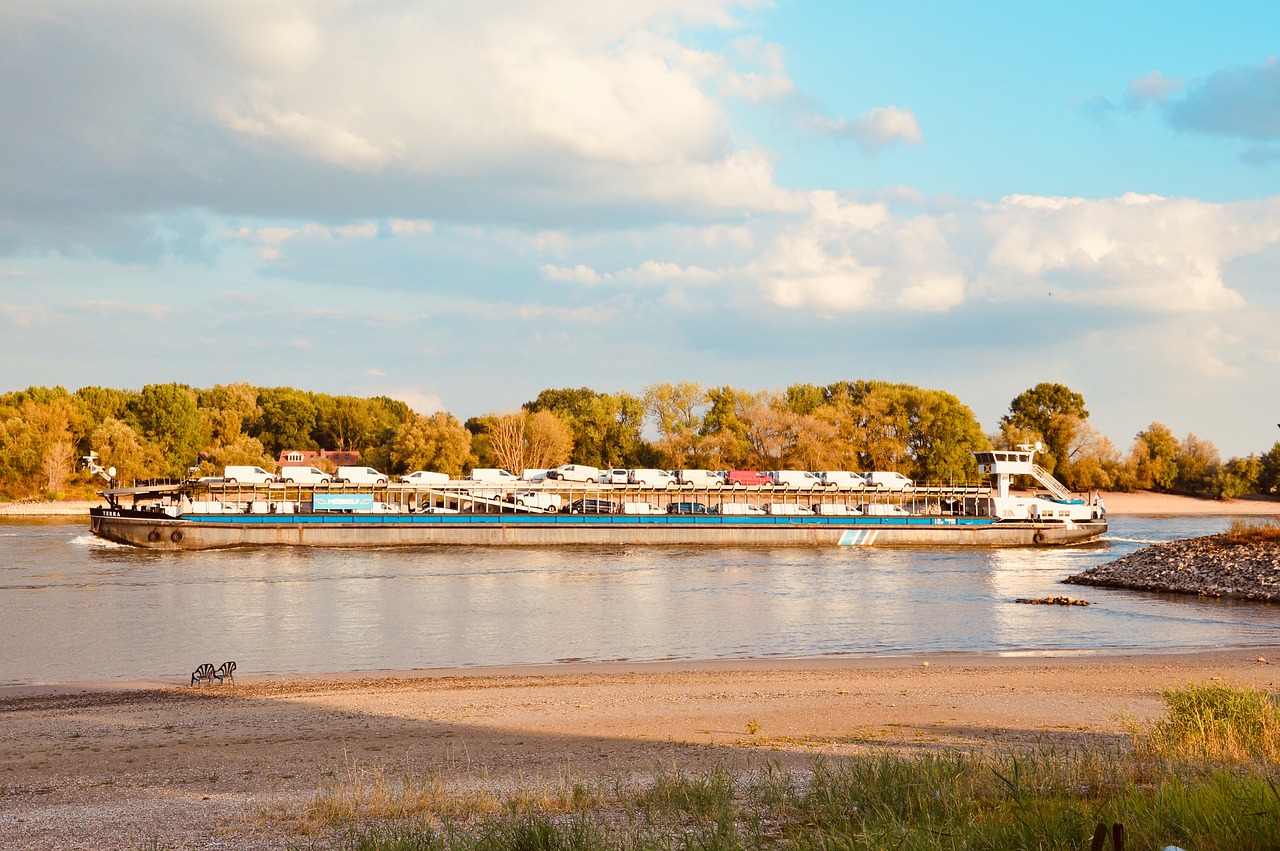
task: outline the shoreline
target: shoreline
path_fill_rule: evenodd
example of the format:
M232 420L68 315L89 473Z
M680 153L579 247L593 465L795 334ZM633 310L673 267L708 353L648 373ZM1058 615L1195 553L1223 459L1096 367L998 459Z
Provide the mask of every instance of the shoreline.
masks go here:
M1206 498L1148 492L1124 493L1103 491L1102 496L1109 516L1219 516L1280 517L1280 496L1256 496L1223 501ZM104 505L103 500L81 500L55 501L25 500L14 502L0 502L0 518L87 517L90 508Z
M415 683L513 678L531 680L565 677L687 676L772 673L862 673L920 667L939 669L953 668L1014 670L1050 666L1069 668L1094 668L1134 662L1164 662L1198 668L1250 654L1264 657L1280 666L1280 640L1275 643L1212 648L1120 649L1114 651L1060 650L1001 653L961 651L895 655L629 661L584 661L404 669L383 669L297 673L238 674L235 685L275 689L311 689L319 686L342 691L375 683ZM79 697L193 689L182 677L172 678L141 678L0 685L0 707L7 701L31 698ZM213 685L194 689L217 691L221 686Z
M721 771L742 778L764 769L803 775L821 760L890 752L909 755L950 751L1005 751L1024 748L1123 747L1129 724L1160 715L1165 689L1210 681L1280 691L1280 651L1277 647L1098 657L1003 657L954 654L911 657L583 664L276 677L243 676L234 684L196 688L135 682L96 692L63 685L0 700L1 835L17 847L40 849L131 847L141 838L157 847L203 847L213 830L220 848L255 851L298 841L296 815L323 794L428 781L447 795L478 789L503 792L552 790L574 784L644 781L660 773Z

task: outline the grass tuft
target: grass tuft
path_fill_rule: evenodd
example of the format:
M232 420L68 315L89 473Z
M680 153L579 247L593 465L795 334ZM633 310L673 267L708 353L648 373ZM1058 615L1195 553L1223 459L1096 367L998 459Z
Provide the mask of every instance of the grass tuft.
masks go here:
M1166 705L1165 717L1134 731L1134 745L1136 753L1169 761L1199 761L1220 764L1238 764L1257 762L1280 765L1280 707L1275 698L1257 689L1220 684L1199 684L1166 691L1162 695Z

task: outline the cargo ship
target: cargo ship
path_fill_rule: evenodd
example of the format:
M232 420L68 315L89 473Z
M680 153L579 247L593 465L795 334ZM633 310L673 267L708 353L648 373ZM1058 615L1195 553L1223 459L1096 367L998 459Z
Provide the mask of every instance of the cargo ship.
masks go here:
M122 544L158 550L190 550L262 546L361 547L458 545L511 546L582 545L838 546L1060 546L1094 541L1108 529L1101 500L1076 497L1034 462L1035 446L975 453L985 485L914 487L909 490L683 486L659 488L638 485L550 482L503 485L466 481L425 484L403 483L357 487L352 485L192 481L102 490L107 505L90 511L91 532L96 536ZM1048 493L1013 494L1010 484L1016 476L1030 477Z

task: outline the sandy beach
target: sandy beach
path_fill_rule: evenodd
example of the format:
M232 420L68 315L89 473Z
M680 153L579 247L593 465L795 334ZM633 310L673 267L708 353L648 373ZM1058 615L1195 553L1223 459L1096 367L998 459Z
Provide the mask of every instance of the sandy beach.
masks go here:
M0 834L12 848L172 847L281 848L291 823L273 814L299 809L318 791L354 778L431 776L450 788L554 786L565 778L644 777L656 772L718 767L742 773L772 762L799 771L819 756L834 757L877 749L998 748L1037 743L1113 742L1123 736L1126 720L1149 718L1161 712L1160 690L1192 682L1220 681L1280 690L1280 648L1181 655L998 658L966 656L637 665L607 664L271 679L244 677L237 684L199 688L146 683L0 689Z

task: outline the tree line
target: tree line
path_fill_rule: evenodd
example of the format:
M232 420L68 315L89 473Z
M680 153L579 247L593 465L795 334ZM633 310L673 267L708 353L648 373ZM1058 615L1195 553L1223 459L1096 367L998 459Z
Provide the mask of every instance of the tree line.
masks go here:
M961 483L978 478L972 452L1040 442L1039 463L1074 489L1151 490L1227 497L1275 492L1280 476L1280 442L1265 453L1223 461L1213 444L1191 433L1181 439L1159 422L1138 433L1126 455L1090 424L1083 397L1060 384L1042 383L1016 396L993 434L985 433L970 408L948 392L899 383L858 380L821 385L796 383L781 391L756 391L688 382L651 384L640 394L598 392L589 388L546 389L518 409L461 420L448 412L419 415L403 402L383 396L363 398L237 383L198 389L175 383L147 385L141 389L35 387L0 395L0 499L85 497L99 484L80 468L78 460L92 451L124 481L218 474L228 464L251 464L274 470L281 450L358 450L366 464L395 475L423 468L460 476L472 467L547 468L570 462L600 467L898 471L920 482Z

